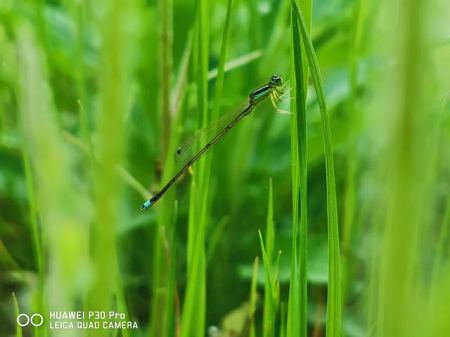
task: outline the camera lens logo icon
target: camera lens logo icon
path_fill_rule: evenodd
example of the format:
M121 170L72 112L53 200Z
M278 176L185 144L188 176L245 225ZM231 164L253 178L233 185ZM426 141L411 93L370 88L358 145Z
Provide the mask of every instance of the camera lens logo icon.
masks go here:
M43 323L43 316L39 314L35 314L30 317L28 315L24 314L19 314L16 320L18 325L23 327L28 325L31 323L33 326L37 327L42 325Z

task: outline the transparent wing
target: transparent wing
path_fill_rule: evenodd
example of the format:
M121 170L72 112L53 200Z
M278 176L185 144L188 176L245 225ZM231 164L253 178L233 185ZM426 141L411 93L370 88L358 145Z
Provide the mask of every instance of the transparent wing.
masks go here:
M218 134L226 128L248 105L248 98L246 100L240 103L237 107L215 122L211 124L203 129L197 132L195 135L188 139L179 146L175 152L174 156L174 160L177 165L183 166L187 164L196 154Z

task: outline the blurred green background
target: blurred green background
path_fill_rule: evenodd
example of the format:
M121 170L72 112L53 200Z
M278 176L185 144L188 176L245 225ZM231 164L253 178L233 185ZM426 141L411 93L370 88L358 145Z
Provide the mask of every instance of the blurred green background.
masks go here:
M292 136L295 110L291 108L297 83L292 77L295 37L290 0L209 1L165 0L92 1L86 0L1 0L0 11L0 335L66 336L93 335L154 336L297 336L286 320L289 315L300 324L299 336L325 336L326 327L328 268L327 192L321 115L312 80L305 82L307 90L306 116L307 204L307 296L298 300L307 308L307 317L297 307L288 308L292 262L293 221L298 220L294 181L298 170L295 152L297 138ZM300 0L299 5L311 27L311 37L321 71L333 140L340 243L340 333L329 331L328 336L450 336L450 197L450 146L450 8L447 1ZM177 146L203 126L231 110L274 74L279 74L293 90L280 109L294 111L292 115L276 113L269 102L264 102L230 132L150 210L141 213L140 206L178 171L172 156ZM48 315L48 311L117 310L139 324L139 330L105 331L86 330L58 331L47 327L18 329L15 319L20 312ZM258 229L265 242L271 273L264 269ZM267 285L268 275L273 279L273 311L269 311ZM308 61L303 52L304 70ZM274 330L264 328L269 321Z

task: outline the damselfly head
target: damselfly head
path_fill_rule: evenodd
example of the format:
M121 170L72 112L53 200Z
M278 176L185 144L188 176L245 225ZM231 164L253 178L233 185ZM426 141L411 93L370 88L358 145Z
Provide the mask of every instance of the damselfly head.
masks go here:
M271 86L275 86L277 87L282 86L282 82L281 77L277 75L274 75L270 77L270 84Z

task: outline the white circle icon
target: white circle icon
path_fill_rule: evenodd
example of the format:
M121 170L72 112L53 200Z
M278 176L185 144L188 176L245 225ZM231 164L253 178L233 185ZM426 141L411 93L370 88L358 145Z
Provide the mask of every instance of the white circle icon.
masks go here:
M43 323L43 316L39 314L35 314L31 316L31 319L28 315L24 314L19 314L16 320L18 325L23 326L21 327L26 326L31 322L32 325L36 327L41 326ZM22 320L21 317L25 317L27 321L23 322L23 318ZM39 318L36 321L35 317ZM40 317L40 322L39 320Z
M31 316L31 323L32 325L37 327L38 326L42 325L43 321L43 316L39 314L35 314ZM34 317L36 317L36 316L40 318L40 323L38 323L38 324L34 322Z
M22 326L26 326L28 325L30 320L28 316L29 315L24 314L21 314L17 317L17 321L18 325ZM21 325L20 318L22 317L26 317L26 323L22 323Z

